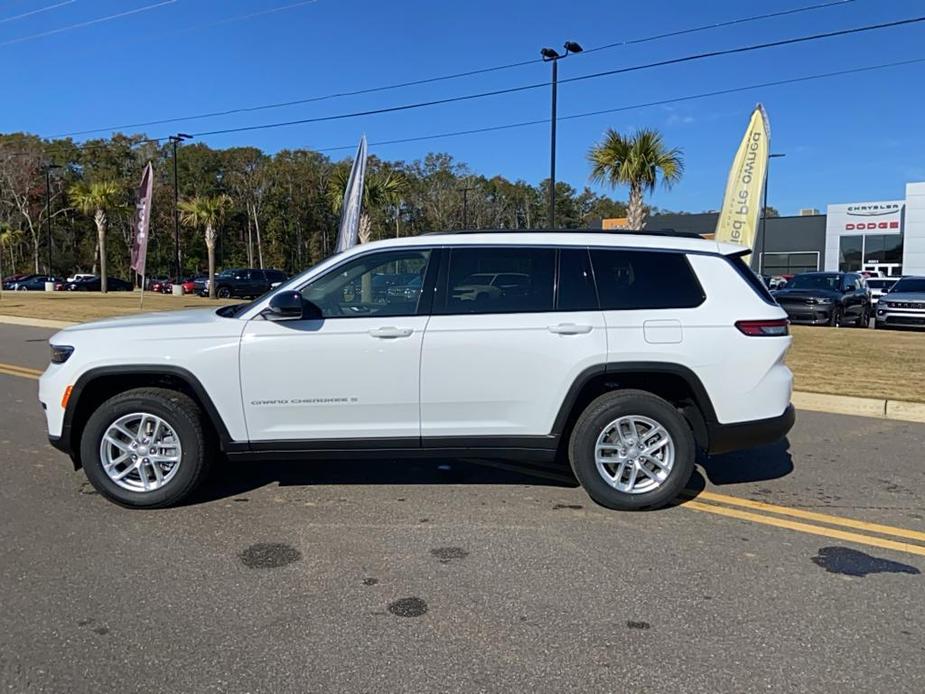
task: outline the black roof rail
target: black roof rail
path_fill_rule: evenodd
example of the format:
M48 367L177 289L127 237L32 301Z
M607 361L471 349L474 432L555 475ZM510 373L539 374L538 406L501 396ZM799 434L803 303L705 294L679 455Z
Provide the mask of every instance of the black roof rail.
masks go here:
M433 231L421 233L422 236L439 235L491 234L497 233L526 234L559 233L587 233L617 235L633 235L703 239L702 235L692 232L683 232L670 229L646 230L625 230L617 229L613 230L591 229L561 229L557 230L547 229L465 229L461 230Z

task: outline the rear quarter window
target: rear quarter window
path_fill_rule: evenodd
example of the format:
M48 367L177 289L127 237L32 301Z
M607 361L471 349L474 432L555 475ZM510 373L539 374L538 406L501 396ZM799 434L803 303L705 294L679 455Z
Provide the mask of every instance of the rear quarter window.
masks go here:
M591 249L591 258L601 310L621 310L694 308L704 302L705 294L685 255L681 252Z
M726 261L730 263L736 271L766 303L776 305L776 301L762 280L745 262L742 257L738 256L725 256Z

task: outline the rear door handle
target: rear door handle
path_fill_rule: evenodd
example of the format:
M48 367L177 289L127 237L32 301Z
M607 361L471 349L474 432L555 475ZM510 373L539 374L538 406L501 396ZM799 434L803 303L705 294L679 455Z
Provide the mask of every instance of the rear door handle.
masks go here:
M556 334L570 335L585 334L591 332L593 326L587 325L582 325L571 323L559 323L561 324L547 326L549 331Z
M390 339L408 337L412 335L414 331L410 328L401 328L389 326L369 330L369 334L373 337L385 339Z

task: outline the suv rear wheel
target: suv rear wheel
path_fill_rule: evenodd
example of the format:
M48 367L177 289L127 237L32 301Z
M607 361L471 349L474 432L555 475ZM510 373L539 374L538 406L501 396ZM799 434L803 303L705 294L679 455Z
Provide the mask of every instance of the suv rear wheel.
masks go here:
M89 418L81 438L81 459L89 481L101 494L123 506L139 508L157 508L175 505L188 496L205 476L209 461L201 413L198 407L188 396L172 390L157 388L139 388L117 395L104 402Z
M577 421L570 440L569 455L574 474L592 499L605 507L621 510L637 510L662 506L674 499L689 480L694 470L695 445L690 427L674 406L665 400L645 391L626 390L606 393L589 404Z

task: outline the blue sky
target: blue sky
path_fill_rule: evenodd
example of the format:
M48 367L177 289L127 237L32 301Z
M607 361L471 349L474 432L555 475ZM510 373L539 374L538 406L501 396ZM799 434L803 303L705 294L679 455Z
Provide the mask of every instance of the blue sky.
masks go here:
M823 0L770 0L763 2L656 0L640 3L581 0L485 1L241 0L0 0L0 70L6 99L0 108L0 132L25 131L47 136L80 130L322 95L536 58L540 48L574 40L587 48L668 31L812 4ZM921 126L925 103L922 64L559 122L558 177L579 188L587 183L586 151L608 126L625 132L638 127L659 127L669 144L684 148L687 170L682 184L653 196L656 206L694 212L719 206L730 162L755 102L764 102L772 125L772 149L788 156L772 163L771 203L785 213L832 203L903 197L906 181L925 180L925 135ZM559 112L562 116L837 70L925 57L925 24L560 85ZM354 144L363 131L372 142L546 118L550 108L547 88L414 111L202 138L212 146L253 145L271 152L288 147L323 148ZM920 0L858 0L833 8L571 57L559 64L561 78L747 44L924 15L925 5ZM549 78L549 65L537 64L439 83L245 114L139 128L151 136L196 132L350 112L539 82ZM446 151L481 173L537 182L548 175L548 125L536 125L512 130L372 148L383 159L416 159L431 151ZM142 11L112 20L41 36L37 35L133 9ZM289 7L243 20L239 17ZM330 156L351 156L345 149Z

